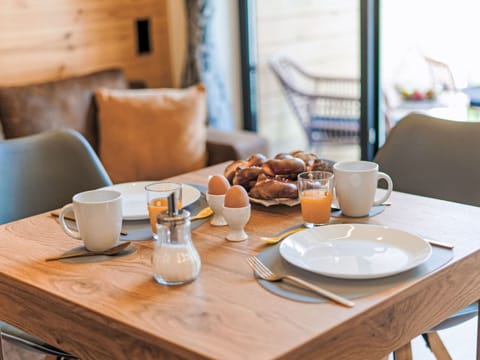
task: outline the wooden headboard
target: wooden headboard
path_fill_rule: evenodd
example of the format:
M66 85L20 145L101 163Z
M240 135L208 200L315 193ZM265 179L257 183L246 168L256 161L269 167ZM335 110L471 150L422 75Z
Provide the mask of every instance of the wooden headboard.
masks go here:
M0 86L25 84L60 79L74 75L81 75L94 71L114 67L121 67L129 80L142 80L150 87L172 86L172 79L169 48L167 0L29 0L1 0L0 5ZM149 29L149 42L150 52L139 54L137 50L139 36L145 43L145 24ZM138 36L139 20L141 25Z

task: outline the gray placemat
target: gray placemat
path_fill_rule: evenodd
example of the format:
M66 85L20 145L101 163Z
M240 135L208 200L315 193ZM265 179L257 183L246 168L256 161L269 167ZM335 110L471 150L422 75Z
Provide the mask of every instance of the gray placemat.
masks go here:
M356 219L361 218L372 217L377 215L381 213L385 210L385 205L376 205L371 208L368 215L367 216L357 217L352 217L344 215L340 209L334 209L332 208L331 212L331 216L333 217L337 217L351 219Z
M127 231L127 235L121 235L120 238L121 240L130 241L134 241L153 240L150 222L148 218L143 220L131 220L123 222L123 228ZM207 187L205 186L194 184L188 184L193 186L199 190L201 194L200 198L192 204L191 204L185 208L190 212L192 216L196 215L199 211L208 206L205 194ZM197 220L191 222L191 230L194 230L200 226L204 223L210 219L208 218L205 219Z
M106 261L121 257L127 256L136 253L136 247L131 243L127 248L117 254L111 256L103 255L96 255L80 257L70 258L57 260L65 263L76 264L89 263ZM73 252L77 252L86 248L83 246L78 246L64 253L67 254Z
M261 261L275 273L293 275L345 297L349 299L353 299L377 293L399 285L407 281L418 278L440 267L450 261L454 255L455 251L437 247L432 247L432 255L425 263L411 270L392 276L375 279L364 279L358 280L338 279L324 276L317 274L295 267L282 258L279 251L279 243L261 251L257 256ZM257 277L258 282L266 289L277 295L293 300L312 303L320 303L330 301L314 293L286 283L281 281L277 282L268 282Z

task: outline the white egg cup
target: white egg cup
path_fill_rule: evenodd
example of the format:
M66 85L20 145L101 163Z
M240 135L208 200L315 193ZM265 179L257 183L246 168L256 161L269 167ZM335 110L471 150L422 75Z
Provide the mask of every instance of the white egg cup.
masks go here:
M223 211L223 215L228 223L230 227L230 232L226 235L226 239L230 241L243 241L248 239L248 235L244 230L245 225L247 224L250 218L251 210L250 203L248 206L240 208L234 208L224 207Z
M207 193L206 198L208 204L213 211L213 216L210 222L211 225L216 226L224 226L229 225L223 216L224 204L225 195L215 195Z

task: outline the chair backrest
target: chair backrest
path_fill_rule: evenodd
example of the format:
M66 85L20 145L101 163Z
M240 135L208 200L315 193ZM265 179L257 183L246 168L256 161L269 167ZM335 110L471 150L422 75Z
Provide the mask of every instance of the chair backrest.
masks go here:
M302 89L300 84L302 81L302 72L299 66L289 59L281 55L275 55L270 59L269 64L270 67L281 86L281 90L285 95L288 103L297 118L302 124L304 126L310 122L308 109L309 99L307 89ZM312 85L305 85L306 88L310 86Z
M113 184L108 175L92 148L82 135L75 131L66 129L49 131L30 136L0 141L0 224L58 208L70 202L73 194Z
M480 206L480 167L479 163L480 155L480 123L460 122L440 119L421 114L412 113L401 119L391 131L384 144L379 150L374 159L380 166L380 170L389 174L392 178L395 190L410 193L478 206Z
M358 143L360 104L360 84L358 79L321 76L311 73L285 55L276 54L270 58L269 66L280 83L283 92L289 105L305 130L310 145L325 143Z
M425 61L427 62L432 79L436 90L441 90L454 91L458 90L455 81L453 74L449 66L445 63L441 61L425 56L424 57Z

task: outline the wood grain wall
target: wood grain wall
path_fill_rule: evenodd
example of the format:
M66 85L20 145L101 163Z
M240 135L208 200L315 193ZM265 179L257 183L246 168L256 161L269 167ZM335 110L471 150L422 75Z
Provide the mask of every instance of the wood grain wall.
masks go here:
M0 85L15 85L38 82L83 74L102 69L117 67L123 68L129 80L144 80L149 87L172 86L172 79L170 63L167 6L167 0L0 0ZM151 53L142 55L137 55L136 19L150 19Z

